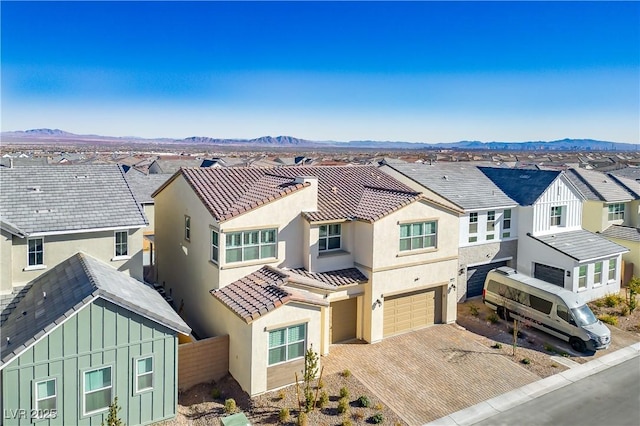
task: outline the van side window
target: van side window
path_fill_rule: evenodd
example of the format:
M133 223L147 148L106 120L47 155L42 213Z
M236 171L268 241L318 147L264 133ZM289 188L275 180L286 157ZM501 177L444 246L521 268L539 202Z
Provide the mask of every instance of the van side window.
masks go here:
M557 308L557 315L565 321L572 324L574 323L573 319L570 314L567 308L563 305L558 305Z
M529 296L530 300L530 306L534 309L545 314L550 314L552 307L553 303L552 302L530 294Z

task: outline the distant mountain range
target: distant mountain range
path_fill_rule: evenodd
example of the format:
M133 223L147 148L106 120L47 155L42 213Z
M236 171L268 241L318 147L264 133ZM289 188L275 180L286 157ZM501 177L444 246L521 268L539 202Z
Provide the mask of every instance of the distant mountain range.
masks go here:
M550 141L502 142L463 141L452 143L416 143L397 141L374 141L370 140L342 142L338 141L315 141L286 136L265 136L253 139L227 139L195 136L182 139L160 138L116 137L96 135L79 135L57 129L32 129L24 131L1 132L0 137L4 143L62 143L66 142L73 143L141 143L198 145L218 145L248 147L262 147L269 146L273 147L328 148L377 149L401 149L405 150L422 149L445 149L471 151L480 150L518 151L539 150L572 151L640 151L640 145L587 139L566 139Z

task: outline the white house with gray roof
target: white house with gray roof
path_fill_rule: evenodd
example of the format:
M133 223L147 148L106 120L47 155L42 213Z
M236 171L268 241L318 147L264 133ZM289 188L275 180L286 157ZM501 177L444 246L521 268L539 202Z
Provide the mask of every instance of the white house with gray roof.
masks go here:
M460 300L481 295L483 286L487 273L492 269L502 266L516 267L518 228L518 204L507 195L478 169L475 163L448 163L416 164L393 162L385 162L380 169L413 188L463 211L459 216L459 266L457 284L458 299Z
M479 167L481 171L506 194L518 203L518 247L517 268L519 272L535 277L577 293L582 293L585 300L593 300L608 294L617 294L620 289L621 257L628 249L582 228L582 206L584 196L570 179L565 172L544 170L526 170L486 167Z
M3 317L7 314L5 307L9 301L20 294L20 290L29 282L79 251L83 251L138 280L142 280L142 230L148 223L141 206L136 200L119 165L66 165L58 166L0 168L0 260L2 269L0 277L0 295L3 301Z

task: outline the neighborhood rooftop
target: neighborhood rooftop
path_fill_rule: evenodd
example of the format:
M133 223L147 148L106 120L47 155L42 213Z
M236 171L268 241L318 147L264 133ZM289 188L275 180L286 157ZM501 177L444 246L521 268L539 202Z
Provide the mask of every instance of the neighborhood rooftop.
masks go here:
M0 168L0 216L26 235L38 232L73 231L123 227L141 227L147 224L147 220L126 181L122 169L117 165L78 165L7 168Z
M628 252L628 249L591 232L584 230L575 230L577 231L563 232L549 235L537 236L529 236L558 251L580 262L618 254Z
M99 297L183 334L189 334L191 330L165 300L151 287L83 253L77 253L35 279L29 285L29 290L9 315L2 325L2 334L0 366L4 365L13 358L21 353L47 333Z
M607 238L611 238L629 241L640 242L640 228L631 227L627 226L615 225L611 225L600 234Z
M480 209L485 208L515 206L516 202L507 195L478 169L475 164L447 163L423 164L406 164L397 163L387 163L387 165L464 209Z
M630 201L633 197L625 187L620 185L616 179L606 174L600 172L582 169L570 169L566 174L572 182L588 200L611 202Z
M418 199L420 194L372 166L332 167L312 167L297 166L274 169L250 168L182 168L172 179L181 173L217 221L224 221L310 185L298 178L307 177L315 177L318 181L318 211L304 213L308 220L313 221L352 219L374 221L395 210Z
M538 170L525 170L489 167L478 167L482 172L507 195L519 204L523 206L528 206L534 204L543 193L548 189L551 184L562 172L558 171Z
M131 170L124 175L137 201L142 204L153 204L154 201L151 195L172 176L168 174L145 174L135 170Z

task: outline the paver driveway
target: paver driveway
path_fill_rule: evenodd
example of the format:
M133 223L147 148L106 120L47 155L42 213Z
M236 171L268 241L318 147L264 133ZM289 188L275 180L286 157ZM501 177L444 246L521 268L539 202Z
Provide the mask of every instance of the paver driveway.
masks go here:
M536 375L470 338L470 333L453 325L437 325L428 328L389 338L375 344L350 343L333 345L328 356L323 359L326 374L330 374L348 369L365 385L410 425L420 425L540 379Z

